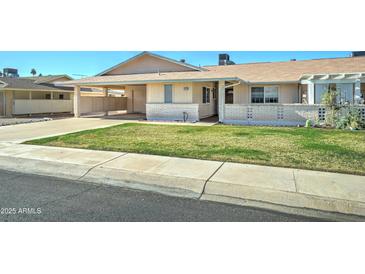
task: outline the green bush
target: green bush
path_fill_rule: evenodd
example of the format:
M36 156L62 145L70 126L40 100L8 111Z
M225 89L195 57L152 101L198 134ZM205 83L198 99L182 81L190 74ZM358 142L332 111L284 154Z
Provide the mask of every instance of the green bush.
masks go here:
M336 122L336 128L341 129L360 129L365 127L364 123L362 121L359 109L352 107L346 106L344 107L343 107L339 113L338 118Z

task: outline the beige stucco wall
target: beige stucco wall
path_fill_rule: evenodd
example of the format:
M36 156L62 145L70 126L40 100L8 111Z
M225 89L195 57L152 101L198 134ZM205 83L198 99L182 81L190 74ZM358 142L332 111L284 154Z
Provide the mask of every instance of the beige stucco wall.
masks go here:
M171 84L172 86L172 103L177 103L175 104L182 103L192 103L193 101L193 85L190 81L186 83L158 83L147 84L147 103L164 103L164 86L167 84Z
M80 112L83 114L88 113L109 111L124 110L126 110L127 106L127 98L125 97L112 97L98 96L100 97L92 96L82 96L80 99Z
M5 97L4 92L0 91L0 116L4 116L5 114Z
M147 86L144 85L140 86L126 86L125 89L125 95L127 98L127 111L130 113L146 113L146 87Z
M199 116L200 120L202 118L211 116L216 114L216 99L213 99L213 95L212 90L214 86L214 82L197 82L193 83L193 103L195 103L199 104ZM210 98L210 103L205 104L204 102L203 104L203 95L202 97L203 92L202 89L203 87L207 87L211 89Z
M249 86L246 84L239 84L241 85L234 86L233 89L233 99L234 104L249 104L250 102L249 94L250 96L249 90Z
M152 56L145 55L129 62L121 65L103 75L118 75L129 74L150 73L164 72L181 71L191 71L192 69L184 66L163 60Z
M299 99L298 84L284 84L279 86L279 103L288 104L295 103L299 103Z
M279 103L285 104L298 103L299 101L298 84L277 84L279 85L274 85L279 87ZM251 102L251 95L250 93L251 87L261 87L266 85L252 85L248 86L247 84L239 84L241 85L234 86L234 104L250 104Z

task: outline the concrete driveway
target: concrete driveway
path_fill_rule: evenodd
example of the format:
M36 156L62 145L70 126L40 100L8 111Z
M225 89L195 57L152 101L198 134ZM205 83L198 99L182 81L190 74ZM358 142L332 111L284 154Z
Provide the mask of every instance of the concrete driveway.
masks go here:
M91 118L69 118L65 119L55 120L49 121L32 123L26 124L22 124L0 127L0 142L12 142L19 143L27 140L58 135L91 129L106 127L125 123L130 121L115 119Z

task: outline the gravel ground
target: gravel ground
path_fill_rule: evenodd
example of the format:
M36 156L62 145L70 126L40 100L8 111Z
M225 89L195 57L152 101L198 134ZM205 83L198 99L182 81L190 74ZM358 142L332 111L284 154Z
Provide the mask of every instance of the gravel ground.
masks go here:
M0 126L4 126L11 125L28 123L39 122L52 120L52 118L48 118L45 117L41 118L0 118Z

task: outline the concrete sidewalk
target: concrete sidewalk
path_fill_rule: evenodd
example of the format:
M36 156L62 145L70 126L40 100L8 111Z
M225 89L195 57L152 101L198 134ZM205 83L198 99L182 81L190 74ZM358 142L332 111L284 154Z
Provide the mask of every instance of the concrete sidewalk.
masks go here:
M0 143L0 169L58 177L97 183L107 184L154 191L170 195L240 204L268 207L280 210L284 207L316 210L365 216L365 177L361 176L262 166L189 159L150 155L51 147L16 144L12 143Z

